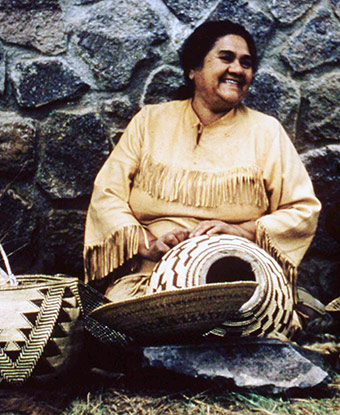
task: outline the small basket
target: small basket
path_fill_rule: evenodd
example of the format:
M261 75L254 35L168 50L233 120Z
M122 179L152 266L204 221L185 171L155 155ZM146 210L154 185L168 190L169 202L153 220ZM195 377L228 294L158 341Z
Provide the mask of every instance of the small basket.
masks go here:
M82 312L82 307L78 287L78 279L61 275L50 276L46 275L21 275L15 277L11 270L5 253L0 243L0 249L7 271L0 268L0 382L15 383L23 383L29 378L42 379L57 376L73 364L82 347L82 325L79 318Z

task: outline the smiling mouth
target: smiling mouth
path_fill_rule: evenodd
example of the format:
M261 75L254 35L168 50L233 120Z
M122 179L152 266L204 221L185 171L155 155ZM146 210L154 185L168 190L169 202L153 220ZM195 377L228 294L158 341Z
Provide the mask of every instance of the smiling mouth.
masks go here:
M239 87L240 89L242 86L242 82L234 79L223 79L222 77L221 82L224 83L234 85Z

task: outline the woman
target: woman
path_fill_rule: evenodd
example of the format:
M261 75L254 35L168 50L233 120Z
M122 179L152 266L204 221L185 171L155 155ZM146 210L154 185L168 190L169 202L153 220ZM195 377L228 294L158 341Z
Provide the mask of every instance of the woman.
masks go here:
M242 26L226 21L206 23L197 28L185 43L181 53L181 62L191 95L189 99L146 106L133 118L119 142L97 176L87 218L84 253L87 280L104 278L113 272L115 277L105 293L112 302L146 294L150 274L155 264L169 249L185 239L204 234L217 234L222 233L241 236L256 242L280 263L288 280L295 290L296 269L311 241L315 231L320 205L314 194L310 179L296 151L281 125L276 119L245 107L241 102L247 92L257 65L256 47L251 36Z

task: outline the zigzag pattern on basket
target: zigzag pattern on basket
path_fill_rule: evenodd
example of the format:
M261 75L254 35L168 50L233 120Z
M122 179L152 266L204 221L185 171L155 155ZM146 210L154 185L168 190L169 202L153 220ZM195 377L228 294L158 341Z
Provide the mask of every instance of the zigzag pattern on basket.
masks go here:
M253 279L259 284L252 297L238 312L231 316L222 324L206 333L219 336L232 335L240 335L267 336L273 333L279 333L285 336L290 337L294 328L292 320L294 303L292 290L283 273L282 269L276 261L262 249L255 244L243 238L226 235L217 235L211 236L203 235L185 241L172 248L161 260L155 268L151 277L149 294L154 293L175 290L207 284L207 277L210 267L219 260L228 257L236 257L250 265L253 275ZM226 269L226 281L228 281L228 269ZM204 304L202 304L202 313L204 310Z
M23 382L34 373L34 375L50 374L68 358L69 335L81 311L81 304L78 289L78 281L74 278L59 278L55 276L27 276L17 276L19 285L14 287L0 288L0 379L9 382Z

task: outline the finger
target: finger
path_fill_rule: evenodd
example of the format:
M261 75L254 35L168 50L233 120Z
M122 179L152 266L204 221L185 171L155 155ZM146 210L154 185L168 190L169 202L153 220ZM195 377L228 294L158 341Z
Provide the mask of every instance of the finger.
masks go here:
M191 231L189 237L199 236L206 233L209 229L213 228L215 225L213 221L205 221L203 222L202 222L195 228Z
M172 231L172 232L175 237L176 237L179 242L181 242L186 239L187 239L189 235L189 230L187 229L177 228Z

